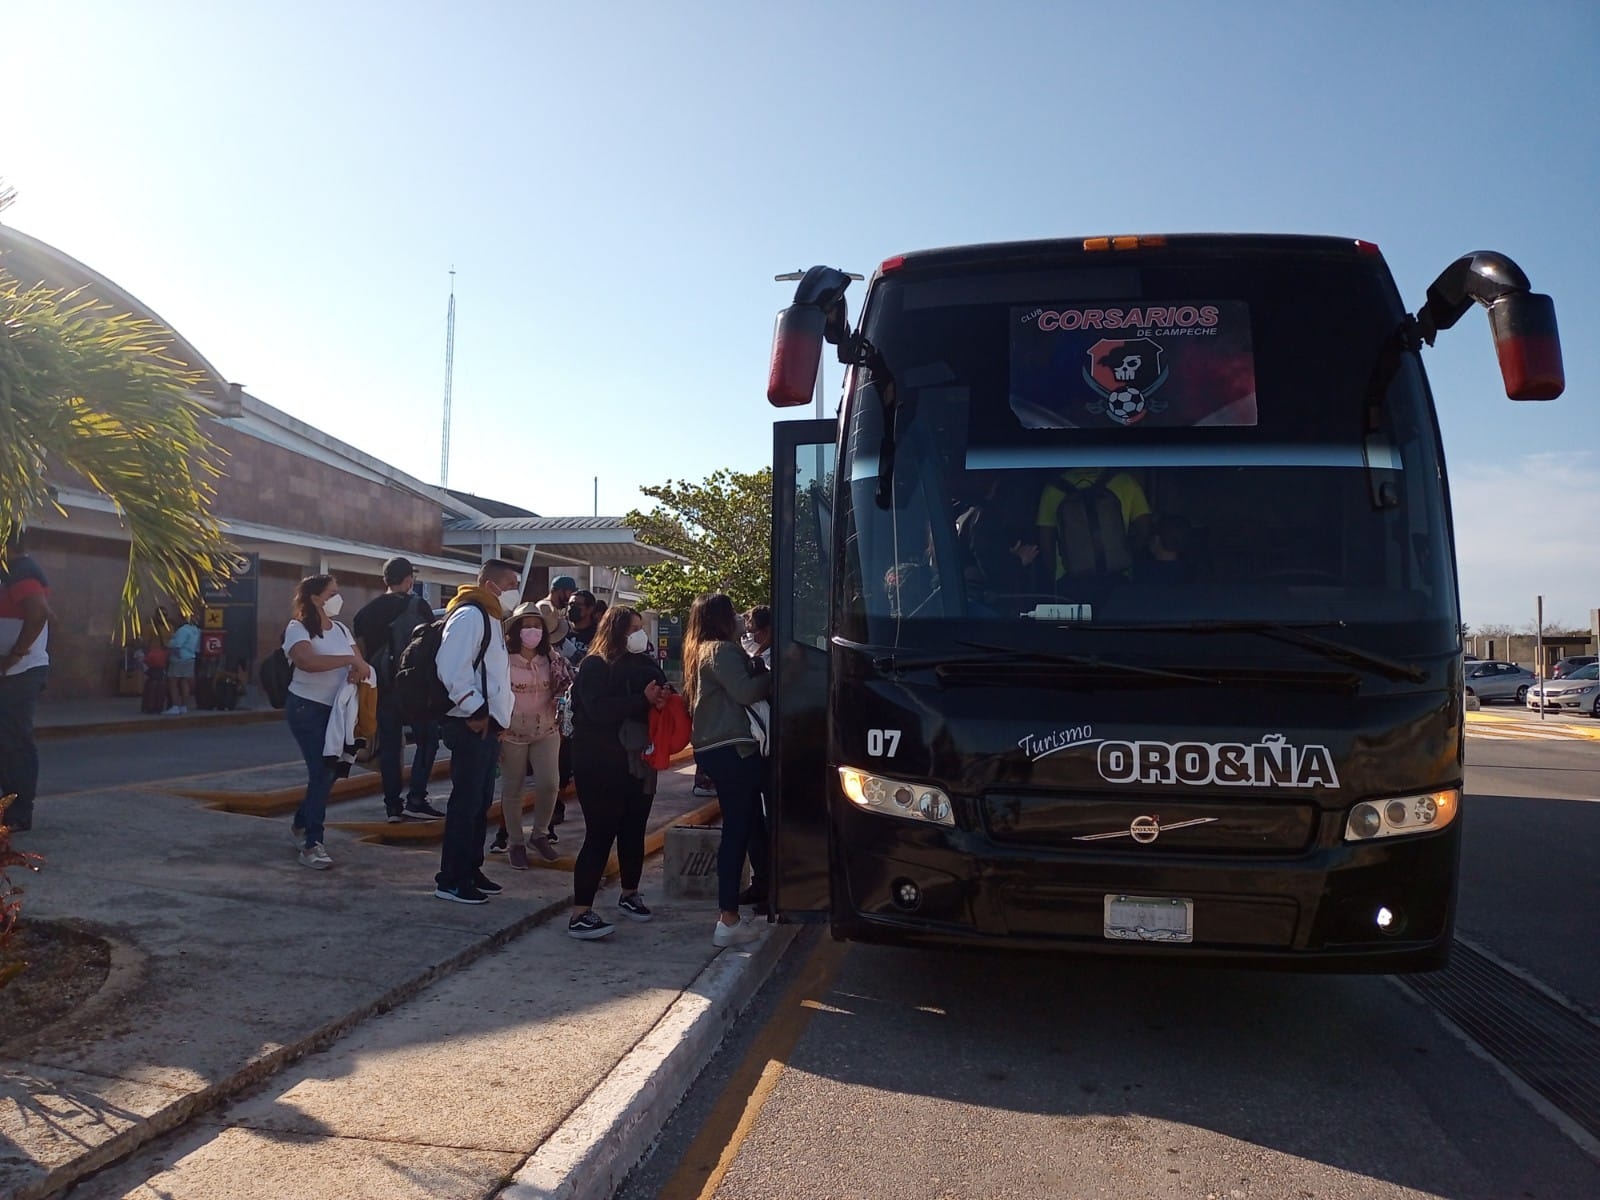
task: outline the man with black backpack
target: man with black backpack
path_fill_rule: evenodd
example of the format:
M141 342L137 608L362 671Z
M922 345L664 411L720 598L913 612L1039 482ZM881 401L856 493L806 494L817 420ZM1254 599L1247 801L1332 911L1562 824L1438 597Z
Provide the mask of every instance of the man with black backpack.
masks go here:
M510 723L513 708L508 653L501 623L520 603L520 571L515 564L492 558L481 567L476 585L463 585L449 602L444 620L429 626L426 633L439 629L432 670L443 697L442 738L451 751L451 783L435 895L442 900L480 905L503 888L482 873L489 812L500 753L498 736ZM403 686L429 637L419 636L408 649L401 675Z
M1127 578L1135 559L1149 542L1151 508L1139 481L1126 470L1087 467L1066 470L1044 488L1038 509L1039 553L1049 575L1052 563L1056 594L1080 600L1099 600L1110 583Z
M383 577L388 590L364 606L353 619L354 632L367 662L373 666L377 679L378 759L388 822L439 820L445 815L427 802L427 787L437 749L437 730L430 721L410 726L416 746L410 774L408 797L402 798L403 719L395 677L402 652L417 627L432 620L432 610L420 596L413 594L415 570L405 557L394 557L384 564Z

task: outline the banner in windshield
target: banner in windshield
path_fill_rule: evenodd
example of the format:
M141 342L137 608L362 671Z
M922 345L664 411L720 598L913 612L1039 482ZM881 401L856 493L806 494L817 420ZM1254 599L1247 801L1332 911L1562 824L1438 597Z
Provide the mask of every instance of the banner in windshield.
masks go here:
M1044 429L1135 427L1252 426L1257 423L1255 373L1248 305L1240 301L1112 302L1012 308L1010 316L1010 392L1012 409L1024 427Z

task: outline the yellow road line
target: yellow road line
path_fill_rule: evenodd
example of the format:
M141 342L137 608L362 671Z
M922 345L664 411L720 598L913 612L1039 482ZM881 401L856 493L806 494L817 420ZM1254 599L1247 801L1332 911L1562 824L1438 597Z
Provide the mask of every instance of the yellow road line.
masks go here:
M658 1200L707 1200L714 1195L750 1132L754 1129L763 1107L777 1085L795 1047L817 1009L818 1003L833 984L848 947L825 936L807 959L766 1026L760 1031L672 1175L658 1194Z

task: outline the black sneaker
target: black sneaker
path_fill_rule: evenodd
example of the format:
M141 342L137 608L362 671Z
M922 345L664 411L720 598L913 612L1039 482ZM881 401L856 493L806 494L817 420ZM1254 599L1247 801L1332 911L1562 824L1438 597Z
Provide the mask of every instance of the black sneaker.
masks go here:
M424 819L431 820L444 819L446 814L438 810L426 800L414 802L408 802L406 806L406 812Z
M488 853L498 854L502 854L506 852L508 847L508 831L502 828L496 834L491 844L488 848Z
M488 903L488 897L479 889L471 884L463 884L452 887L437 887L434 894L438 898L465 904L479 905Z
M595 940L606 937L613 932L614 926L604 921L593 909L589 909L579 916L569 920L568 935L578 940Z
M408 809L404 809L400 813L391 815L389 819L391 823L398 821L410 823L423 822L429 822L440 819L438 816Z
M637 921L647 922L652 919L653 913L644 902L640 893L632 893L621 898L618 904L619 909L629 917Z
M486 895L492 896L500 894L504 890L503 886L489 878L480 871L475 877L473 884L475 888Z
M404 822L405 818L402 810L390 810L386 812L386 822L392 824L399 824Z

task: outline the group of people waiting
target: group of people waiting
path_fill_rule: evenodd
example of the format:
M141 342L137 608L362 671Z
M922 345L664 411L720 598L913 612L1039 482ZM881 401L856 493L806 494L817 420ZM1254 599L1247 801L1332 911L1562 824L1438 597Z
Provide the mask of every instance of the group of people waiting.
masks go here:
M425 800L432 755L423 751L430 731L412 727L418 749L408 797L401 797L402 712L392 679L399 648L433 613L413 594L414 570L404 558L385 564L386 593L357 613L354 632L338 622L343 601L333 575L313 575L300 582L282 647L294 669L286 705L287 722L308 767L308 788L292 823L301 865L317 870L333 866L324 843L324 814L336 772L331 751L350 736L353 699L361 686L377 687L379 757L388 820L441 819L445 822L434 896L457 903L481 905L504 888L484 872L489 814L499 777L503 827L495 838L512 870L560 858L553 844L567 750L586 832L574 864L569 936L586 941L610 936L615 926L594 908L613 848L620 864L619 914L644 922L654 916L641 892L646 830L664 753L652 743L653 715L672 709L688 726L697 766L714 782L723 812L715 945L735 945L758 937L759 927L741 917L741 905L763 906L767 863L763 798L767 788L766 757L750 711L764 705L772 685L763 653L771 643L771 613L763 608L740 618L726 594L700 596L689 613L684 644L684 685L681 695L660 671L640 612L626 605L602 606L565 576L553 580L548 597L523 602L519 568L494 558L447 603L434 668L450 708L437 723L437 735L450 750L451 793L442 814ZM530 777L534 791L532 838L525 831L524 792ZM740 890L747 858L752 866L752 887Z

